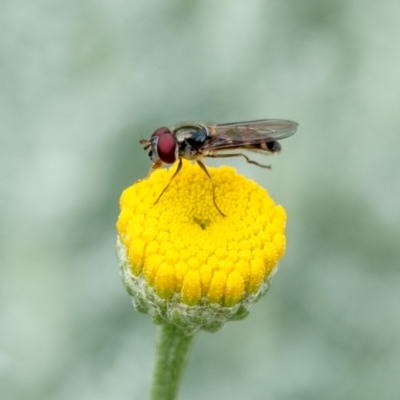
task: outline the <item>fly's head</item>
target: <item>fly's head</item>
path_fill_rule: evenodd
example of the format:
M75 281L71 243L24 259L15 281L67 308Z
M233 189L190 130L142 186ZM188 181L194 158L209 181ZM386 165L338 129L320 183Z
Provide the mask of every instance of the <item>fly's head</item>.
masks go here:
M149 156L155 164L160 162L168 164L172 164L176 161L178 149L177 146L177 141L175 137L172 133L169 128L165 127L161 127L156 130L151 136L150 140L141 140L140 143L145 145L144 149L146 150L150 149Z

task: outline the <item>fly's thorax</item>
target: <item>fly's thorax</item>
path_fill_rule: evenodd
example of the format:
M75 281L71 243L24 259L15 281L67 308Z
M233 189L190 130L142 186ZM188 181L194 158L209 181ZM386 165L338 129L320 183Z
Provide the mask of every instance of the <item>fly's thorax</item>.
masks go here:
M184 142L189 144L193 147L197 148L202 146L209 136L209 132L206 126L201 124L194 124L190 125L181 126L176 129L172 128L172 131L179 145Z
M184 159L190 160L194 160L198 157L199 153L198 151L194 149L189 145L186 143L184 142L179 146L178 151L179 157L186 158Z
M201 124L192 124L188 125L182 126L176 129L171 129L177 141L178 145L178 152L180 156L186 159L192 160L197 158L201 154L201 150L204 144L209 137L209 132L206 126Z

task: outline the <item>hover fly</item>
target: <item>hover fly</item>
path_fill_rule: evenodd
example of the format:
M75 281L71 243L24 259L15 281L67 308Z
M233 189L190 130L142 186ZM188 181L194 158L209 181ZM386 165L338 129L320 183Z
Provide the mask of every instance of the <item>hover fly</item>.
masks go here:
M263 165L250 159L239 150L247 150L265 153L271 153L280 152L281 146L278 141L295 134L298 124L294 121L274 119L265 119L245 122L219 124L185 123L170 128L166 127L159 128L154 132L149 140L141 140L145 150L150 149L149 155L153 163L149 172L161 167L163 163L172 164L178 159L178 166L170 181L154 203L156 204L169 187L172 181L182 168L182 158L196 161L211 181L214 204L220 214L225 216L216 204L214 187L210 174L201 160L202 157L219 158L244 157L247 162L263 168L271 168L271 165Z

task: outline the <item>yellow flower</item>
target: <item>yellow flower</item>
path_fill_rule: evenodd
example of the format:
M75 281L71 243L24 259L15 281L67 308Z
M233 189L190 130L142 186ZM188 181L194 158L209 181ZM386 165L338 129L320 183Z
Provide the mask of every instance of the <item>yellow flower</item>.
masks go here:
M138 311L149 313L156 323L167 322L175 324L189 334L200 328L211 331L217 330L228 320L244 318L248 313L250 305L265 293L278 262L284 254L286 241L284 234L286 217L283 207L275 204L266 191L254 182L243 177L230 167L208 168L215 188L216 202L226 217L220 214L213 203L211 181L199 167L185 160L182 169L158 203L154 203L171 178L176 166L155 171L150 177L135 184L124 191L120 200L121 212L117 223L118 237L117 250L124 282Z

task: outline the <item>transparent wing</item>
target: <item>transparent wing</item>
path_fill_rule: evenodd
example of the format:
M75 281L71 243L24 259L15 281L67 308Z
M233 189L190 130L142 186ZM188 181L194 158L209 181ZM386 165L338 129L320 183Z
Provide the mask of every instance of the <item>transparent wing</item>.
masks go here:
M274 119L259 120L242 122L212 125L207 126L210 133L210 137L203 146L203 150L219 150L237 148L243 148L256 146L262 143L266 143L279 140L293 135L297 131L298 124L294 121Z

